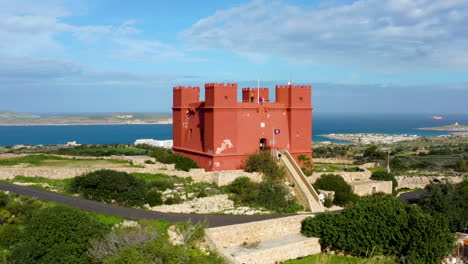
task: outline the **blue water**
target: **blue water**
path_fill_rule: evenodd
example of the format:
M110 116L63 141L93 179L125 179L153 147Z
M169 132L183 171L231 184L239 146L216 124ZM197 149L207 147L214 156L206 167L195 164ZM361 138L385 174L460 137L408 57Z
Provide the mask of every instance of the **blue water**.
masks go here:
M22 144L31 145L40 145L65 144L69 141L76 141L81 144L93 144L132 143L137 139L146 138L150 138L162 140L172 138L172 125L104 125L101 126L0 126L0 146L6 146ZM424 114L336 114L314 113L313 126L313 141L319 141L330 140L319 135L334 133L376 133L399 134L411 134L425 136L431 136L447 134L451 132L439 131L435 131L417 130L418 127L428 127L448 125L457 122L464 124L468 124L468 114L453 114L444 116L444 120L433 120L431 115Z

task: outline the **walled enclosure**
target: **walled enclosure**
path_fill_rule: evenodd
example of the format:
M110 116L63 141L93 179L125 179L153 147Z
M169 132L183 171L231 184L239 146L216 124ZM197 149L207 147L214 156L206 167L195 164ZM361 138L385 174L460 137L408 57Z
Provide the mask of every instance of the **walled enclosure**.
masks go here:
M238 84L208 83L205 87L205 101L200 101L200 87L173 87L173 129L174 151L194 159L200 166L208 171L230 170L241 169L248 155L262 149L287 149L296 160L299 155L305 155L312 159L311 139L312 135L312 125L311 86L283 85L276 86L276 102L269 101L269 88L242 88L242 102L238 102Z

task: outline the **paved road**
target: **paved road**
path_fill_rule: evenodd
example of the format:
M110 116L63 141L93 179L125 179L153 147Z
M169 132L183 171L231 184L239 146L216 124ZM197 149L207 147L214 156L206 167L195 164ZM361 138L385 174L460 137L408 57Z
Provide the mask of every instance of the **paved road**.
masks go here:
M283 217L286 215L253 215L249 216L245 215L221 215L199 214L167 213L148 211L111 205L99 202L93 201L49 191L35 188L0 182L0 190L9 191L19 194L26 195L38 199L50 202L54 202L68 205L72 207L87 211L102 213L107 215L118 216L128 219L138 220L141 219L163 219L172 222L184 222L190 219L194 222L197 222L206 220L209 226L210 227L214 227L230 225Z

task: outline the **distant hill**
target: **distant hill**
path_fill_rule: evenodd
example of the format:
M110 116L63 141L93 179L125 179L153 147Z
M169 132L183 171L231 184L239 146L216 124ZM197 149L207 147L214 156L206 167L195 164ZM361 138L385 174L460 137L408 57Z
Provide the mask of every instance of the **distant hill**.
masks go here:
M146 114L138 113L118 113L98 115L61 115L42 117L30 114L7 111L0 111L0 126L21 126L44 125L109 125L132 124L172 124L172 115L169 113L150 113Z
M444 126L438 127L420 128L418 129L425 130L431 130L448 131L468 131L468 125L460 124L456 123L456 124Z

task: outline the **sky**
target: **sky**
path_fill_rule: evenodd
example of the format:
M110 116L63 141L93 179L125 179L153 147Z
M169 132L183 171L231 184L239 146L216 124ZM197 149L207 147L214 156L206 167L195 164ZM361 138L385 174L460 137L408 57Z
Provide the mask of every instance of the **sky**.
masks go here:
M295 84L309 84L313 86L313 106L315 112L398 113L468 113L468 0L328 0L283 0L221 1L217 0L183 1L140 0L136 1L88 0L0 0L0 110L35 113L62 112L171 112L172 87L179 85L202 85L207 82L237 82L242 87L256 87L259 80L262 87L270 87L273 94L275 84L285 84L292 79Z

